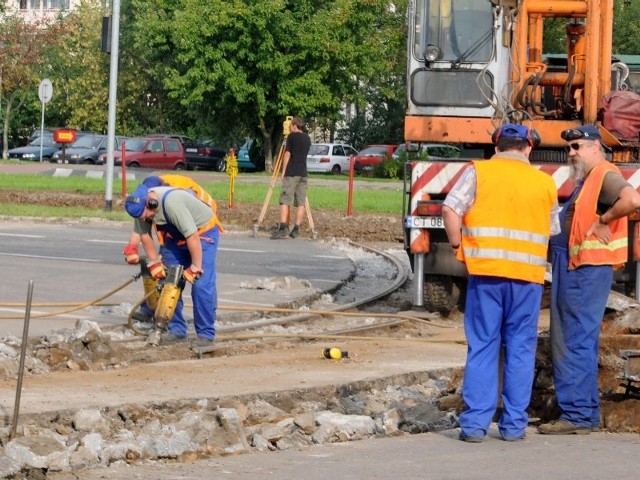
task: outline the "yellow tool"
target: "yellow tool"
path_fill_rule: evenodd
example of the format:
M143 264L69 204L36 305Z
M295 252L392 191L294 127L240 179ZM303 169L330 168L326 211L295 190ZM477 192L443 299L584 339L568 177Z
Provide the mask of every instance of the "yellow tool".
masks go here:
M143 282L143 286L147 305L150 310L155 310L158 304L159 294L158 281L152 277L147 266L146 258L141 258L140 261L141 275Z
M168 268L166 277L163 283L156 306L154 316L156 330L163 330L171 319L174 313L182 291L185 285L183 274L184 267L180 265L175 265Z

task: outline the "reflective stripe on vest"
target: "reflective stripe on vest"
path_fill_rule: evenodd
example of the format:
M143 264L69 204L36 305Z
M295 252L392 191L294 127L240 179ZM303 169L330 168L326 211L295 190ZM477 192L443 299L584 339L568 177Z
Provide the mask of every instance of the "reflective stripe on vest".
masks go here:
M503 228L489 227L482 227L470 228L463 226L462 231L463 235L471 237L497 237L512 240L525 241L539 245L544 252L543 256L532 253L521 252L504 249L475 247L468 247L464 248L465 257L502 259L510 261L524 263L546 267L547 260L546 253L549 237L544 235L523 231L517 231Z
M605 244L599 241L593 236L587 238L586 233L593 224L598 220L597 209L598 198L600 194L605 175L612 171L620 174L619 168L604 160L591 169L585 180L581 190L575 201L575 209L569 237L569 269L573 270L582 265L611 265L619 269L628 259L628 223L626 217L611 221L608 225L612 235L609 243Z

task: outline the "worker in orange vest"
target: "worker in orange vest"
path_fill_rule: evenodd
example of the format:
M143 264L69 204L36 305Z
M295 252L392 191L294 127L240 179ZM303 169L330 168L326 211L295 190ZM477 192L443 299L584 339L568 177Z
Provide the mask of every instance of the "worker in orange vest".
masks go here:
M541 142L538 132L524 125L506 124L496 130L492 136L496 152L491 159L472 162L444 200L443 219L449 241L459 260L465 263L469 274L465 309L464 328L468 346L462 393L466 408L459 417L461 441L481 442L486 436L497 407L498 399L500 349L504 348L504 365L502 383L502 398L503 410L497 425L503 440L514 441L524 438L528 420L527 409L530 401L534 375L538 320L547 263L548 236L559 232L557 193L554 181L550 176L531 166L528 159L530 151Z
M154 175L148 176L143 180L142 184L149 188L165 186L187 190L195 196L199 200L210 206L213 212L213 225L217 227L219 233L225 232L217 215L217 203L206 190L191 178L186 176L174 174L167 174L158 176ZM130 234L129 241L123 250L123 254L127 263L131 265L136 265L140 262L139 249L140 242L149 242L146 248L153 248L153 240L150 235L143 237L134 228ZM145 303L132 315L132 319L142 322L152 322L154 312ZM156 230L156 235L162 249L164 242L163 232ZM138 221L134 220L134 225Z
M613 277L613 268L622 267L628 257L628 223L625 217L640 207L640 195L622 176L617 167L607 161L604 150L605 146L598 128L592 125L584 125L577 128L563 131L561 137L568 143L565 147L573 177L577 183L573 193L565 205L560 216L561 233L551 238L551 255L553 272L551 298L550 338L555 390L561 413L559 420L540 425L539 432L545 434L587 434L600 425L598 370L599 333Z

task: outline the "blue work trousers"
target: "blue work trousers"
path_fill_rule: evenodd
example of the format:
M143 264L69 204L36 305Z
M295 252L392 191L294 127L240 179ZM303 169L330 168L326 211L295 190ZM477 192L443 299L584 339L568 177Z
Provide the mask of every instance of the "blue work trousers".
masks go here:
M208 339L215 339L215 324L217 304L216 273L216 261L219 238L219 227L215 227L199 235L202 247L203 263L202 268L204 273L191 285L191 295L193 304L194 326L197 336ZM192 264L191 256L186 244L180 245L173 239L165 235L165 244L162 249L163 261L167 267L179 264L187 268ZM185 336L187 332L187 326L183 314L183 302L181 294L174 314L167 327L170 332L179 336Z
M504 361L502 381L502 393L503 411L498 423L500 433L505 439L523 438L528 422L527 408L530 402L534 373L537 342L537 329L543 285L504 278L469 275L464 324L468 348L463 385L463 399L467 408L460 416L459 421L462 435L466 437L484 437L496 412L499 386L499 369L500 349L504 348Z
M562 412L560 418L579 426L598 427L600 420L598 374L599 336L603 317L612 281L613 270L611 266L582 266L574 270L568 270L568 254L566 246L558 245L551 241L551 252L553 273L551 297L550 326L550 335L554 382L558 405Z

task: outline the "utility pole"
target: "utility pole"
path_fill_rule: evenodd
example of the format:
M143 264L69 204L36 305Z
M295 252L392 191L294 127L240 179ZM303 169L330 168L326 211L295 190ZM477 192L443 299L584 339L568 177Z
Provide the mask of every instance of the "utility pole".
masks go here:
M107 151L106 174L105 211L111 211L113 204L113 186L114 164L115 131L116 121L117 86L118 70L119 29L120 7L120 0L112 0L112 14L111 39L109 89L108 110L108 138Z

